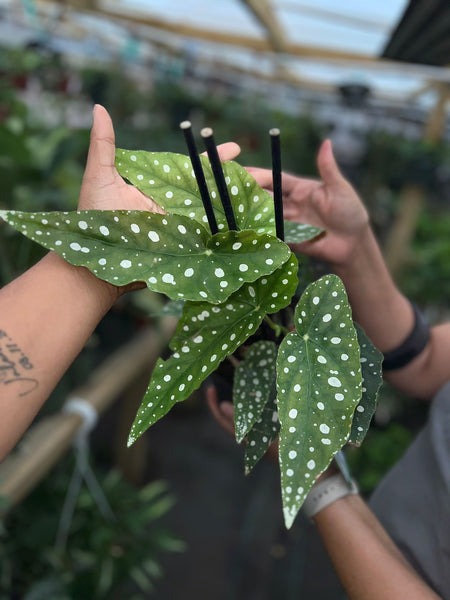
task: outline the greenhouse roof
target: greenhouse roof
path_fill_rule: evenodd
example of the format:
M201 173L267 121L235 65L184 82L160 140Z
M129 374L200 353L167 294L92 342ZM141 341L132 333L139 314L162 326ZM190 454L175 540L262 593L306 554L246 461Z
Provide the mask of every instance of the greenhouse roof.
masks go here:
M64 38L57 49L67 48L67 52L84 52L92 57L93 39L97 42L98 55L107 50L113 58L119 52L137 60L140 54L145 56L145 46L162 47L172 52L214 65L216 69L222 64L253 76L287 82L305 89L320 91L333 91L344 84L358 83L370 88L373 96L407 103L413 98L434 104L437 90L450 83L449 53L450 3L446 0L349 0L338 4L333 0L223 0L219 2L200 0L51 0L24 0L20 5L14 0L0 0L0 7L15 14L17 20L21 15L30 27L50 28Z

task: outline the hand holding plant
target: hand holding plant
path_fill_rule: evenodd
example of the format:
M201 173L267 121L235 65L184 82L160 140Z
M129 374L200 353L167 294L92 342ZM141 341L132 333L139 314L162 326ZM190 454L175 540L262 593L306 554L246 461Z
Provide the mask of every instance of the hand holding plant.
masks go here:
M297 303L290 328L278 321L277 313L289 306L298 286L298 263L286 243L298 244L317 237L322 231L319 227L285 221L285 241L276 236L274 201L245 169L233 161L222 163L225 191L232 206L226 209L216 171L205 156L200 157L218 232L212 234L190 158L176 153L117 150L113 165L114 139L111 122L103 109L97 108L89 158L80 203L81 211L74 213L27 213L0 211L0 216L26 236L57 253L74 265L85 266L101 279L119 287L145 281L148 288L184 302L183 312L170 345L173 354L166 360L159 359L130 433L129 445L176 404L187 399L227 356L238 353L233 388L236 436L239 442L247 438L245 465L248 473L279 434L279 454L285 522L290 527L316 477L321 474L348 440L360 444L369 425L381 379L381 358L360 329L355 330L344 286L336 275L327 275L309 286ZM285 190L306 206L314 224L328 223L332 230L327 240L330 250L344 258L353 235L364 226L365 212L363 208L351 224L332 215L329 193L341 192L346 181L331 168L326 188L315 182L294 186L289 178ZM263 320L275 330L281 344L265 338L249 346L245 342L258 331ZM222 157L236 154L236 145L226 145ZM236 229L229 227L229 210L233 210ZM84 210L109 207L114 210ZM352 199L346 209L351 213Z

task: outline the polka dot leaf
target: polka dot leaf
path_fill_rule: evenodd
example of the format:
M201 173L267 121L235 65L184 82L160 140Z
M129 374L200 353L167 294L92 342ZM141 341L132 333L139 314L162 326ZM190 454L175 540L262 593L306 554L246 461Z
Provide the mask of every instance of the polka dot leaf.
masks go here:
M383 381L382 372L382 367L383 355L372 343L363 330L359 325L355 324L360 348L360 358L362 374L362 395L361 400L356 409L354 414L349 442L359 446L364 439L370 426L371 421L376 409L379 390Z
M176 403L185 400L218 366L228 355L232 353L251 335L256 331L267 312L275 312L287 306L296 288L297 259L291 254L290 259L273 273L251 284L245 284L224 303L215 306L205 302L186 302L183 313L170 344L173 355L167 360L159 360L154 370L150 384L130 432L129 444L133 443L145 430L168 412ZM279 289L275 298L268 292Z
M234 418L236 440L240 444L255 423L259 419L268 400L275 375L277 349L275 343L270 341L259 341L249 347L244 358L235 370L233 386Z
M135 306L147 316L147 317L154 318L171 316L179 319L182 316L185 303L185 300L177 300L169 301L160 308L156 309L151 308L144 303L146 302L139 303L139 301L136 302L136 294L134 294ZM150 294L152 293L148 292Z
M151 152L116 149L116 167L119 173L146 195L153 198L166 212L187 216L207 226L207 219L189 156L166 152ZM260 233L275 235L274 206L272 196L260 187L251 175L235 161L227 161L222 164L230 198L233 207L238 229L253 229ZM219 230L228 229L226 218L208 158L204 156L200 157Z
M249 432L247 436L247 442L245 450L245 473L249 474L258 461L263 457L272 443L277 437L279 433L280 427L278 416L276 400L276 388L274 379L273 385L269 399L264 407L260 417Z
M284 223L285 242L289 244L295 244L300 243L311 240L315 238L319 235L325 231L321 228L306 224L285 220Z
M298 303L295 312L295 322L296 332L289 333L283 340L280 346L277 361L277 385L279 418L281 424L279 450L283 506L286 527L291 526L302 504L316 477L326 469L333 457L343 446L349 437L353 415L361 396L361 381L360 352L356 333L352 320L351 311L343 284L337 276L327 275L308 286Z
M98 277L115 285L123 285L143 280L151 290L165 294L172 299L207 300L212 303L219 303L244 284L271 273L289 258L290 252L288 246L276 238L267 234L258 234L252 230L222 232L212 236L200 225L191 219L180 215L151 213L142 211L86 211L67 213L29 213L1 211L0 215L11 225L26 236L45 247L56 252L73 265L86 267Z
M237 349L251 334L246 334L248 330L254 333L265 315L269 313L275 313L288 305L296 289L298 264L295 255L291 253L289 260L269 276L263 277L251 284L245 284L224 303L217 306L212 306L206 302L186 302L182 317L178 324L176 331L170 343L170 347L173 351L177 351L189 340L209 327L209 319L212 318L212 324L222 322L227 331L231 341L242 340L236 347ZM253 314L259 321L257 326L252 318ZM213 327L212 332L218 328Z

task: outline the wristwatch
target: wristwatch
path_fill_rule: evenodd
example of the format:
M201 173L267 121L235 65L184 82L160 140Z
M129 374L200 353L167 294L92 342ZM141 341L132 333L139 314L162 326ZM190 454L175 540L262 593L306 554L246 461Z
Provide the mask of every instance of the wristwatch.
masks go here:
M335 462L340 471L315 484L307 496L302 507L304 514L310 519L315 515L326 507L339 499L349 495L354 495L359 493L359 489L355 480L351 478L349 470L344 455L340 452L335 458Z

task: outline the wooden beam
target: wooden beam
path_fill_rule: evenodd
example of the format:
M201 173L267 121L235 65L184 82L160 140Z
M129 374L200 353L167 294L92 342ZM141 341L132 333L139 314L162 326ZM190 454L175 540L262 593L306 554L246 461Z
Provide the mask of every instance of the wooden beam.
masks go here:
M419 218L425 202L426 192L423 186L417 184L413 185L406 183L402 191L397 214L386 241L384 251L386 262L393 276L398 276L408 259L411 245L416 231ZM439 84L438 89L438 98L434 107L429 116L424 132L424 140L433 144L439 143L442 138L445 126L447 104L450 100L450 85Z
M134 10L132 14L120 10L111 2L98 0L96 9L91 14L120 20L123 22L143 25L185 37L195 38L220 44L230 45L268 53L274 50L268 40L264 39L212 30L202 28L180 22L169 21ZM379 58L368 55L322 48L286 42L284 53L291 55L313 59L354 61L368 63L376 63ZM37 0L37 3L55 3L54 0ZM76 0L67 0L64 6L72 6Z
M233 46L264 53L269 53L274 51L269 40L218 31L211 31L184 23L170 21L135 11L131 14L121 11L109 0L97 0L97 9L87 15L103 16L116 21L126 27L132 24L138 24L184 37L194 38L208 42ZM438 81L450 82L450 76L448 69L395 61L370 55L329 49L286 42L284 54L308 60L341 65L346 67L359 64L365 68L381 70L398 70ZM39 3L48 3L55 4L55 0L35 0ZM64 5L69 7L74 0L65 0Z
M425 193L423 187L418 185L413 185L406 183L402 189L397 213L384 245L383 252L386 263L394 279L398 277L409 258L411 244L417 227L418 220L424 204Z
M437 87L438 97L435 105L429 116L425 129L424 135L424 139L432 143L438 143L442 138L445 129L446 113L447 104L450 100L450 84L439 84Z
M289 1L277 1L276 5L278 9L285 9L286 11L299 13L303 15L310 15L322 21L329 21L334 25L338 24L371 30L380 31L384 33L389 32L393 25L386 22L379 21L372 19L368 19L350 14L346 14L340 12L302 3Z
M287 53L287 45L285 35L282 27L277 18L272 6L268 0L242 0L243 3L257 19L259 22L267 32L270 45L275 52L283 53Z

